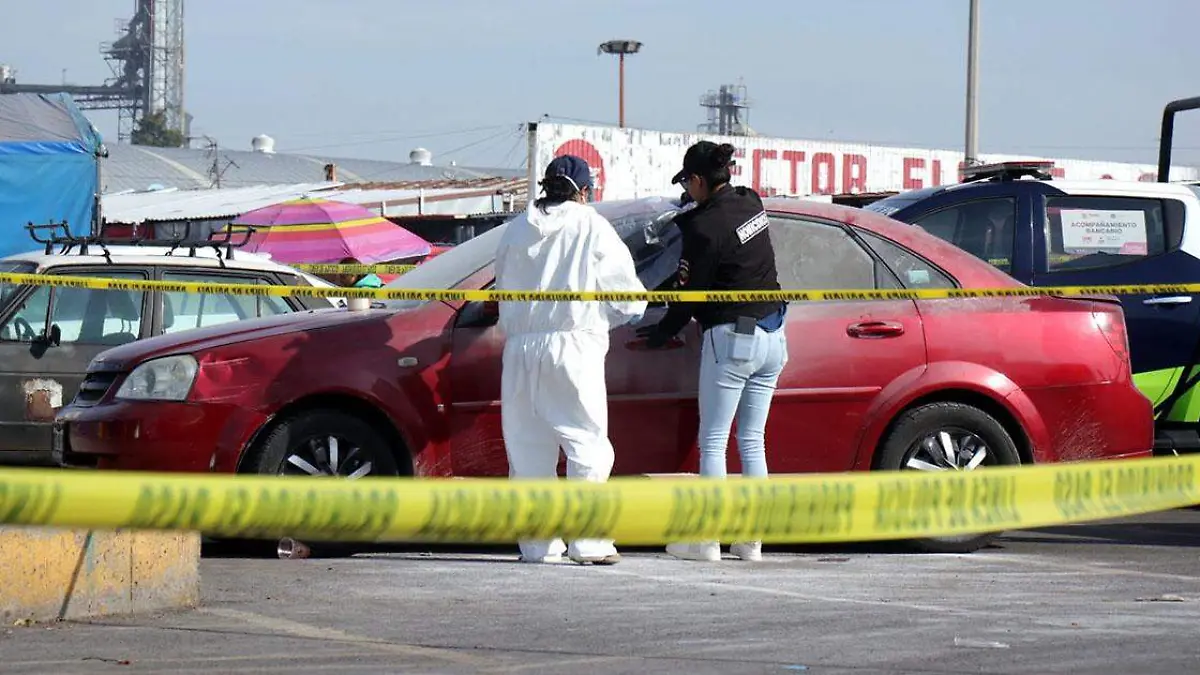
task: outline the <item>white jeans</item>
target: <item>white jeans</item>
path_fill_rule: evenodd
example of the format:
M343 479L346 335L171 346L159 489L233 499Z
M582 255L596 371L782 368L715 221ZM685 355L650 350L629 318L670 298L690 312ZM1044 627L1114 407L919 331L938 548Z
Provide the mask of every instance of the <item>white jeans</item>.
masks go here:
M721 324L703 333L702 362L699 379L699 402L700 428L699 432L700 472L703 477L725 477L727 473L726 451L732 423L737 418L737 446L741 459L743 476L768 477L765 453L765 426L778 379L788 359L785 326L770 333L757 326L752 339L753 349L749 359L736 360L730 351L734 336L734 324Z
M502 402L502 425L511 478L556 478L560 447L567 457L567 478L603 482L609 478L614 462L614 450L607 436L608 420L605 362L608 349L608 336L581 332L555 332L507 337L503 353L501 390ZM519 541L522 557L535 560L569 551L561 539ZM570 542L570 556L601 557L617 553L612 540L581 539Z

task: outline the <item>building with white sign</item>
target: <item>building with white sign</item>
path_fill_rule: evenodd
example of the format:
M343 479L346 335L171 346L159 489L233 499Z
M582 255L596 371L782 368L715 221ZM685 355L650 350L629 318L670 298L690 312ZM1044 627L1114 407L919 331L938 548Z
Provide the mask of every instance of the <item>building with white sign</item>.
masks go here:
M733 184L750 186L764 196L840 195L903 191L959 182L958 171L965 157L961 151L908 148L797 139L664 132L639 129L539 122L528 124L530 156L528 181L531 196L538 193L537 182L551 159L562 154L575 154L587 160L593 169L598 199L609 200L679 195L683 190L669 181L680 168L685 150L699 139L731 144L737 148ZM1025 160L1053 160L1053 176L1072 180L1107 179L1122 181L1156 181L1158 169L1153 165L1000 154L980 154L983 163ZM1200 169L1172 166L1170 180L1200 180Z

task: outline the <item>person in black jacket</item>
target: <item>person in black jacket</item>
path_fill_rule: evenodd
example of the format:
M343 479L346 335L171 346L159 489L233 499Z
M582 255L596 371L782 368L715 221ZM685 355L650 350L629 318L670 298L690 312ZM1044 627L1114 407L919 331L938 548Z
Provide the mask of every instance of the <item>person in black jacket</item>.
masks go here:
M776 384L788 357L784 326L787 303L775 301L673 303L659 324L638 329L650 348L661 347L695 318L702 332L702 360L699 381L700 427L699 431L700 475L722 478L727 474L726 449L733 419L737 418L737 443L744 476L764 478L768 475L765 454L765 424ZM769 221L760 196L749 188L729 185L734 147L702 141L690 147L684 157L683 168L672 181L683 185L697 207L676 217L683 241L676 283L677 290L723 290L738 291L779 290L774 253L768 229ZM702 560L720 560L720 542L671 543L666 550L679 558ZM731 553L745 560L761 560L761 542L732 542Z

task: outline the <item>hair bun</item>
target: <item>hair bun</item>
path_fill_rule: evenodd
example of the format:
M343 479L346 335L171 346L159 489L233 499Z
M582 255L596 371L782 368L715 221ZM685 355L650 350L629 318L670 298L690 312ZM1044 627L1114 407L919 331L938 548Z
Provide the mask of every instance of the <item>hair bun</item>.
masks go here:
M732 165L732 159L736 151L733 145L726 143L722 143L713 151L713 158L718 168L725 168Z

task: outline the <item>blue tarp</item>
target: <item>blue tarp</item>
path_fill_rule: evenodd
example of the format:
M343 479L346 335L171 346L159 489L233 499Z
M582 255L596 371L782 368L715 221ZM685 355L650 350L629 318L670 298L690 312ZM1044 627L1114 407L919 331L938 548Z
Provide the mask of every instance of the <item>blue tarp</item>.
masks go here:
M103 149L102 137L67 94L23 94L0 94L0 257L35 249L39 246L30 238L25 226L30 222L41 224L67 221L73 234L84 235L90 233L98 185L98 162Z

